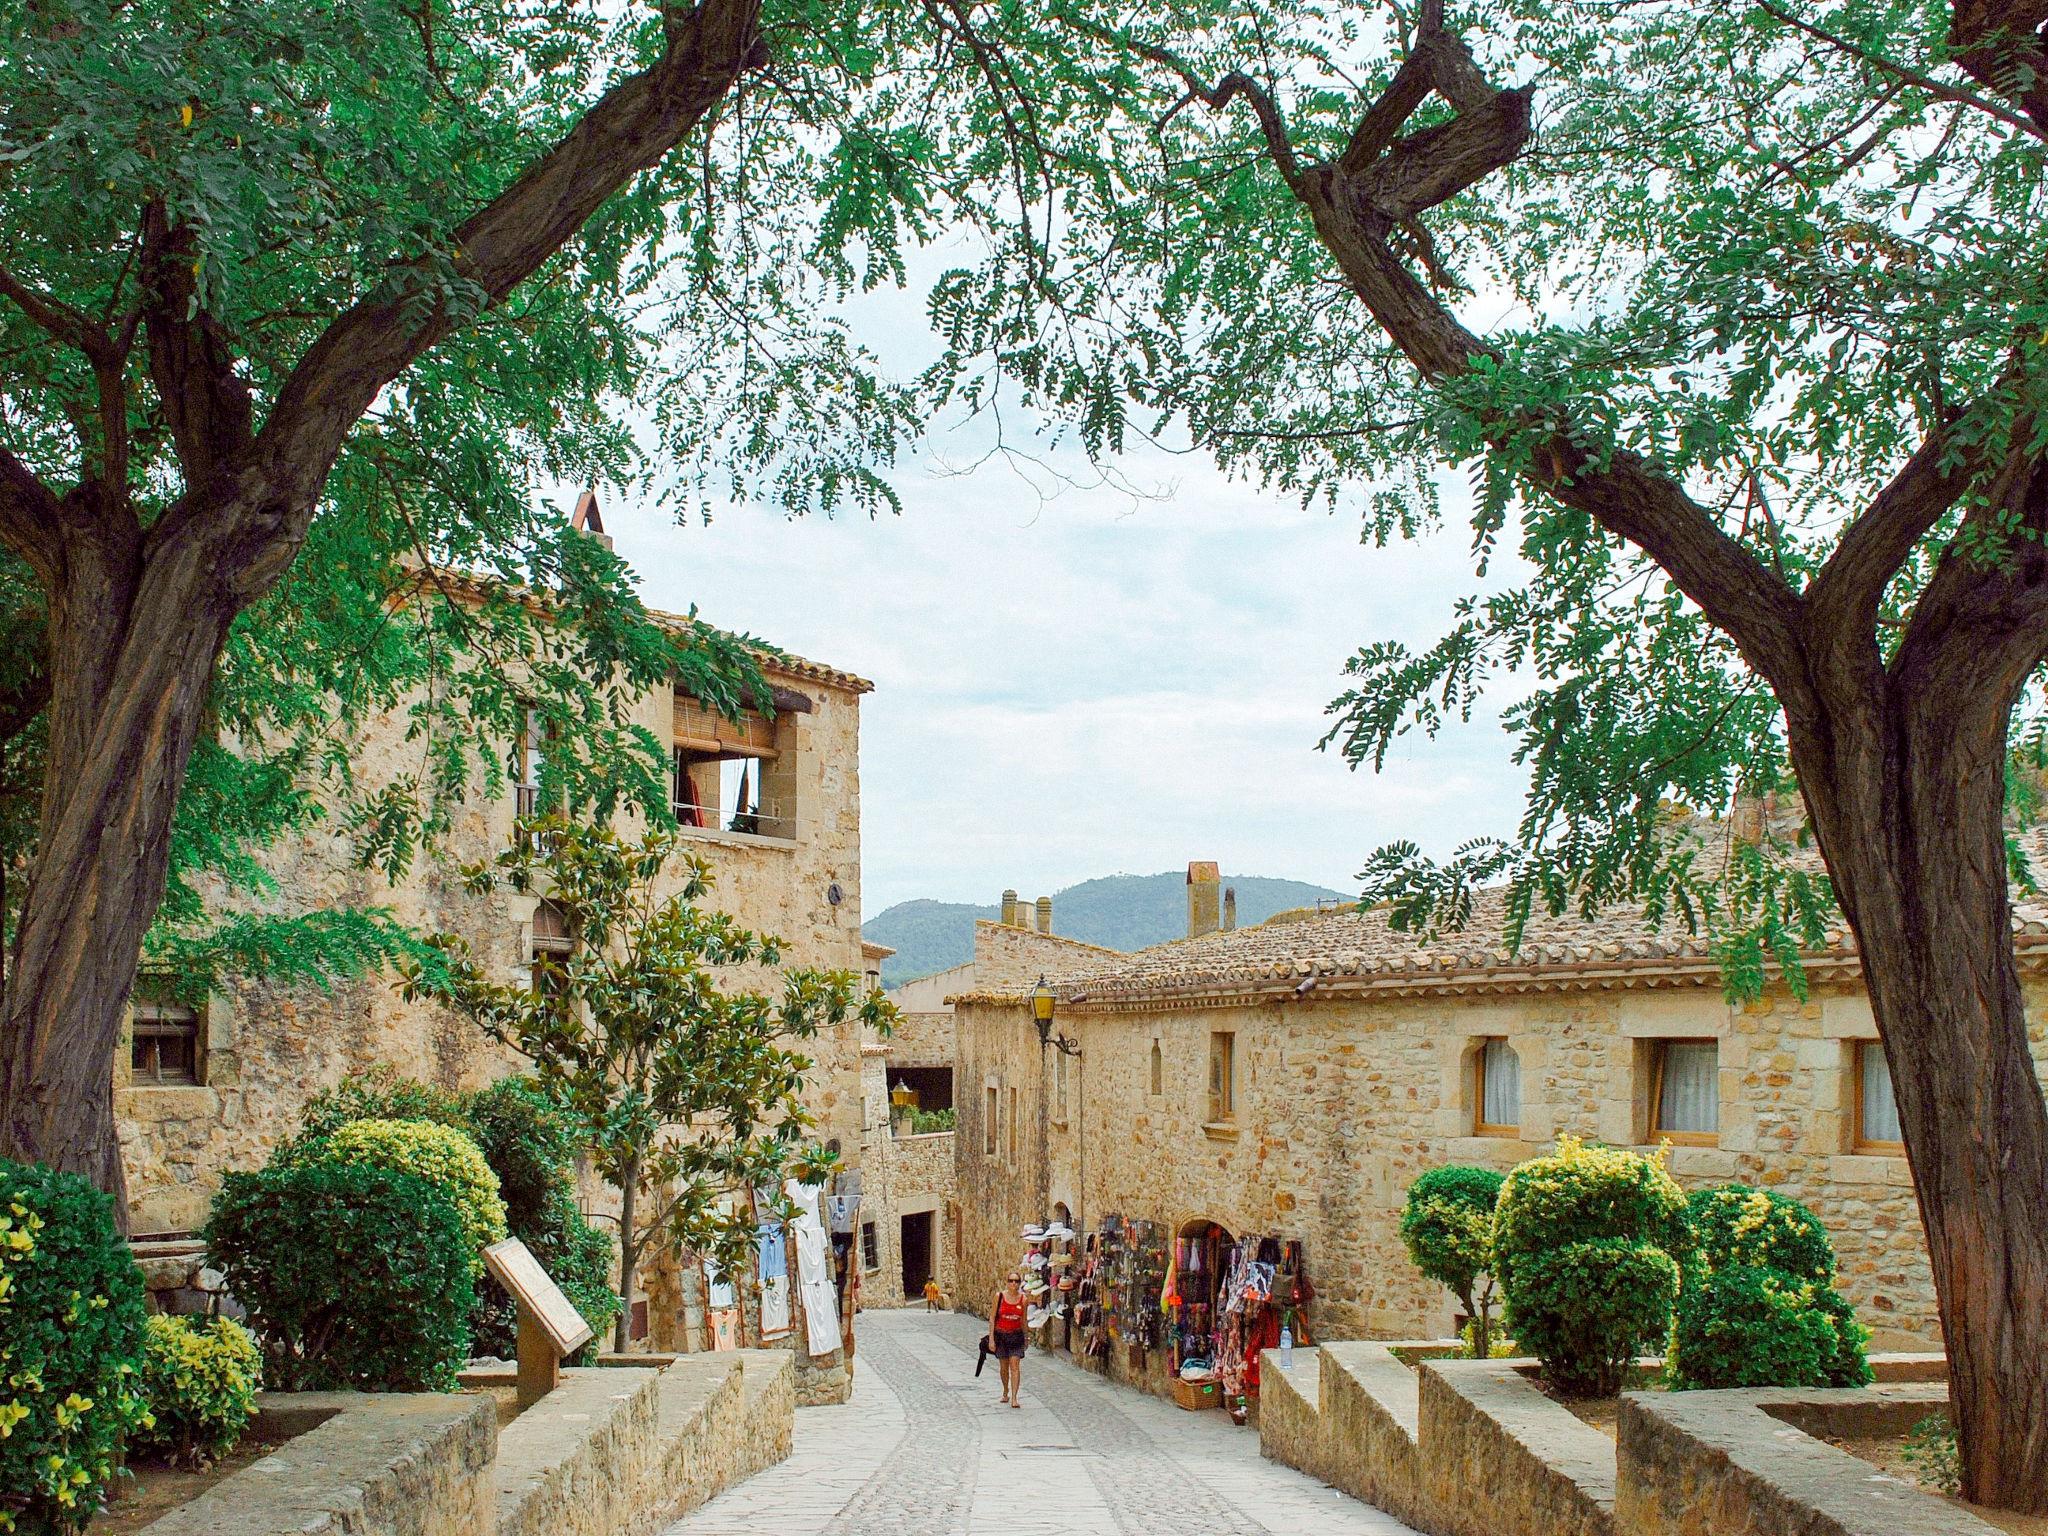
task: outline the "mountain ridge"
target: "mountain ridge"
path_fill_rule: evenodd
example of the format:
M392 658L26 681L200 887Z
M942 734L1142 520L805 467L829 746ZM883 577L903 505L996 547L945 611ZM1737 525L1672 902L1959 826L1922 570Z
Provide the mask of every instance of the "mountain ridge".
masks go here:
M1152 875L1120 874L1089 879L1053 893L1055 934L1128 952L1186 935L1185 873L1172 871ZM971 960L974 920L999 918L999 906L916 898L891 906L862 924L864 939L897 949L881 968L884 985L892 987ZM1221 884L1237 891L1238 924L1251 927L1280 911L1330 900L1350 900L1345 893L1311 883L1275 877L1228 875Z

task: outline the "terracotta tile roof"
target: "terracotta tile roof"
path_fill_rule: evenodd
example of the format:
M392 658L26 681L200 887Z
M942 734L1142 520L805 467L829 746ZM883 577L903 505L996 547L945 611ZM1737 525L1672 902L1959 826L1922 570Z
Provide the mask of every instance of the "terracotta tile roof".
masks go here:
M1392 929L1385 908L1360 913L1356 908L1283 914L1259 926L1169 942L1131 955L1123 963L1061 979L1062 1007L1111 1007L1143 1001L1331 991L1403 995L1715 984L1720 970L1707 940L1670 918L1660 930L1651 928L1639 909L1615 906L1590 918L1536 914L1527 925L1520 950L1510 953L1502 942L1506 895L1498 888L1478 893L1471 924L1425 943ZM2048 895L2014 890L2014 935L2021 948L2048 958ZM1855 976L1855 940L1838 917L1808 965L1820 980ZM2037 868L2048 873L2048 828L2033 828L2022 838ZM1014 1002L1017 995L985 991L957 1002Z

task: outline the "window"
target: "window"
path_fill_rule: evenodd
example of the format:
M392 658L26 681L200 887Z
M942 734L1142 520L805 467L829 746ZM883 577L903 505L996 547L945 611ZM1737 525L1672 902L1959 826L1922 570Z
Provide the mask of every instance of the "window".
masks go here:
M1008 1160L1013 1167L1018 1159L1019 1138L1018 1121L1018 1089L1012 1086L1008 1092L1007 1116Z
M556 735L554 724L547 722L538 709L529 707L523 715L511 765L515 794L515 815L523 820L544 812L540 800L540 789L546 744Z
M1209 1120L1214 1123L1225 1123L1235 1119L1234 1032L1212 1032L1209 1059Z
M543 900L537 906L533 915L530 960L531 983L533 990L549 998L563 996L567 982L566 969L573 946L567 915L555 902Z
M1055 1071L1055 1100L1056 1110L1055 1119L1062 1124L1067 1123L1069 1103L1069 1057L1062 1051L1056 1054Z
M1710 1040L1674 1040L1655 1042L1655 1068L1652 1086L1652 1136L1683 1144L1711 1144L1718 1139L1719 1109L1718 1042Z
M1150 1055L1150 1093L1155 1096L1163 1094L1163 1053L1160 1041L1156 1037L1152 1043Z
M984 1118L984 1156L991 1160L996 1157L999 1143L999 1089L990 1084L986 1089L986 1100Z
M193 1085L200 1083L200 1017L195 1009L173 1001L140 995L134 1006L131 1045L131 1083L138 1087Z
M1854 1044L1856 1097L1855 1146L1860 1150L1889 1153L1903 1152L1903 1139L1892 1080L1884 1047L1880 1042L1865 1041Z
M794 836L792 770L794 739L791 715L779 714L773 721L754 713L732 721L681 692L674 699L671 800L672 813L682 827L789 838Z
M1491 1038L1483 1041L1475 1059L1474 1105L1475 1109L1475 1133L1481 1135L1514 1136L1519 1132L1521 1109L1521 1075L1518 1055L1505 1038Z
M863 1222L860 1231L863 1268L867 1271L873 1271L880 1268L880 1262L876 1226L874 1222Z

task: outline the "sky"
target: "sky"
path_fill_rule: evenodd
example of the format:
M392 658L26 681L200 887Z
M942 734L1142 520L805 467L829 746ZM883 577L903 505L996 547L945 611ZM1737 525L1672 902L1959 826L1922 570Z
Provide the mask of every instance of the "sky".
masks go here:
M1293 877L1349 891L1372 848L1405 837L1439 856L1470 835L1512 832L1525 782L1493 715L1398 744L1382 774L1350 770L1336 751L1317 751L1346 657L1363 643L1393 637L1422 646L1447 629L1452 601L1475 585L1462 524L1418 544L1363 546L1357 523L1224 478L1205 458L1150 449L1125 457L1118 470L1146 493L1065 485L994 460L962 473L942 435L893 477L905 505L901 516L793 520L763 508L732 508L705 526L607 492L605 524L654 606L685 609L873 681L860 721L864 917L914 897L992 904L1008 886L1031 898L1095 876L1180 869L1193 859L1219 860L1227 874Z

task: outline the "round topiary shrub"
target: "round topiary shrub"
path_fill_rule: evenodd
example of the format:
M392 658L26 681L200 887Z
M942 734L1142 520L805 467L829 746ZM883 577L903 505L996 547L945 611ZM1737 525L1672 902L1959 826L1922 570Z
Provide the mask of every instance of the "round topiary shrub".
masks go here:
M1499 1171L1452 1164L1424 1172L1409 1187L1400 1222L1400 1233L1412 1261L1425 1276L1447 1287L1462 1303L1475 1334L1471 1348L1482 1358L1492 1355L1492 1252L1495 1206L1505 1177Z
M1865 1352L1868 1334L1833 1285L1837 1260L1822 1222L1801 1203L1774 1193L1735 1184L1694 1192L1688 1203L1696 1244L1674 1320L1666 1368L1666 1381L1674 1390L1774 1386L1860 1386L1872 1379Z
M0 1531L20 1536L55 1536L84 1529L119 1463L124 1440L147 1416L138 1378L146 1313L141 1277L115 1227L111 1200L80 1176L0 1159Z
M1836 1257L1823 1223L1798 1200L1737 1183L1695 1191L1688 1199L1688 1220L1693 1233L1695 1262L1711 1271L1735 1265L1764 1265L1810 1281L1831 1282L1836 1272Z
M233 1320L160 1315L148 1318L141 1378L151 1422L130 1438L130 1452L196 1468L217 1459L235 1447L252 1416L261 1377L261 1354L251 1333Z
M1673 1389L1831 1385L1840 1345L1834 1321L1815 1301L1815 1284L1769 1266L1737 1265L1689 1277L1677 1305L1666 1377Z
M299 1141L305 1142L330 1135L346 1123L367 1120L426 1120L467 1130L468 1120L461 1095L402 1075L389 1065L382 1063L349 1074L338 1083L315 1094L302 1109Z
M424 1120L364 1120L345 1123L329 1135L307 1144L301 1154L308 1159L350 1166L370 1166L413 1175L434 1185L446 1195L459 1215L475 1268L481 1268L481 1249L507 1236L506 1212L496 1175L473 1139L452 1127Z
M1521 1164L1506 1177L1495 1213L1493 1272L1508 1300L1507 1326L1522 1347L1537 1355L1548 1383L1567 1396L1606 1396L1618 1391L1636 1355L1660 1346L1668 1333L1682 1259L1690 1246L1685 1197L1660 1160L1563 1136L1552 1153Z
M227 1174L204 1234L212 1262L223 1271L262 1345L264 1379L277 1390L348 1388L376 1391L450 1390L469 1351L470 1321L475 1301L475 1248L454 1204L435 1182L386 1167L284 1158L259 1172Z

